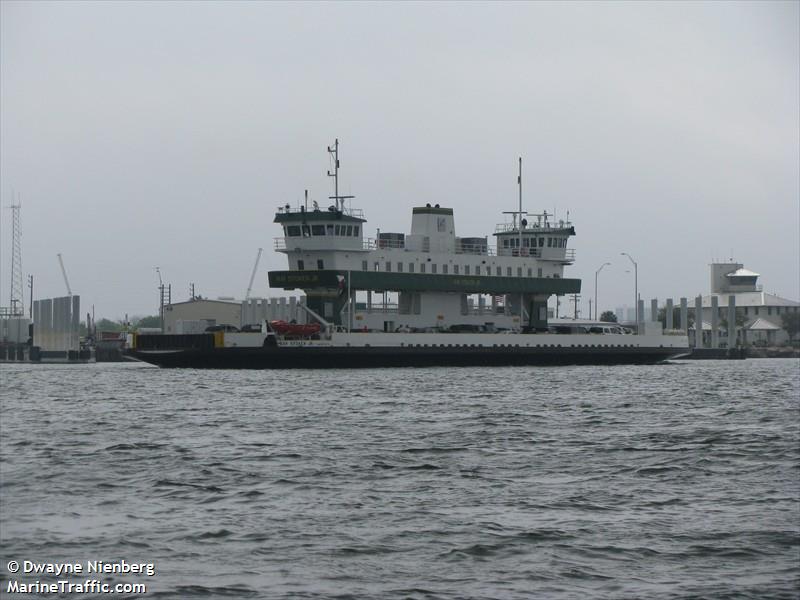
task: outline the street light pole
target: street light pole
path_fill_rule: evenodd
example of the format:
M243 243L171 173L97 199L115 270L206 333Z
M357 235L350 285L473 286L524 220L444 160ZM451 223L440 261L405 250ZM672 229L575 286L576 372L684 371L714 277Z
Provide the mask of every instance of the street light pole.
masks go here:
M612 264L605 261L596 272L595 277L594 311L595 315L595 320L599 319L597 315L598 309L598 277L600 272L605 266L609 266ZM590 318L591 320L591 313Z
M636 329L637 335L639 332L639 325L640 321L639 314L638 284L638 264L628 253L622 252L621 255L627 256L634 266L635 276L635 303L636 325Z

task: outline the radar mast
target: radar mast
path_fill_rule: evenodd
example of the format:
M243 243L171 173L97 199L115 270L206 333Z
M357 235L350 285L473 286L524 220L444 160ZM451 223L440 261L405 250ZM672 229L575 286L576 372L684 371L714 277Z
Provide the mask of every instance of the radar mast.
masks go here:
M334 195L329 197L329 199L335 199L335 207L337 211L344 211L344 200L355 198L351 195L339 195L338 190L338 174L339 166L338 149L339 143L336 137L333 147L329 146L327 148L328 153L333 156L334 166L334 170L332 174L330 170L328 170L327 175L334 178Z

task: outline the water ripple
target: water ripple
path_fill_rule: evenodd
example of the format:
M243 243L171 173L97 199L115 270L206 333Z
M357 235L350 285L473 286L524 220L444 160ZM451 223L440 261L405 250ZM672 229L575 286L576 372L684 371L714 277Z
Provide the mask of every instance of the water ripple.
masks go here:
M685 361L652 367L467 368L335 372L167 371L136 365L0 366L0 540L2 544L0 583L8 582L7 560L155 562L157 571L144 598L411 598L416 599L515 598L799 598L800 577L800 370L793 360ZM115 583L141 580L116 574Z

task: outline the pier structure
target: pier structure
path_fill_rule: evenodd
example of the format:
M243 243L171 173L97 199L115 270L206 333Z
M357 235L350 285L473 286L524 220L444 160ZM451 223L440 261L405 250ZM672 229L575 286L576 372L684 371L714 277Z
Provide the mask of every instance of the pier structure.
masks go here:
M732 262L710 264L710 293L681 298L679 311L675 311L672 299L668 299L662 304L651 300L648 317L644 310L644 302L640 299L637 304L640 321L646 316L651 321L662 307L666 313L663 320L665 329L677 328L687 333L693 348L708 351L725 351L730 348L791 346L791 322L800 311L800 302L766 292L758 282L759 274L745 268L742 263ZM646 328L644 323L636 324L633 315L635 308L617 308L616 313L621 322L641 332ZM799 335L794 332L795 343Z
M31 360L47 362L66 362L85 361L90 358L89 354L81 350L79 333L80 325L80 296L76 295L37 300L33 302L33 319L34 323L31 353Z
M758 283L759 274L745 268L743 264L731 261L710 264L710 293L699 297L699 304L694 311L708 333L704 344L712 348L733 347L737 345L743 347L752 345L770 347L783 345L789 342L790 336L785 324L787 316L794 318L800 311L800 303L765 291L763 285Z
M688 302L687 298L683 297L680 300L680 322L679 326L682 331L688 336L689 329L688 314Z
M670 330L674 329L673 316L673 302L672 298L668 298L666 302L665 319L665 329Z
M711 301L711 347L715 349L719 348L719 300L717 296L712 296Z
M636 331L643 331L644 327L645 319L645 310L644 312L645 302L641 298L637 300L638 308L638 321L636 325Z
M648 312L644 312L640 303L640 313L644 320L636 330L636 334L648 334L661 328L688 335L694 358L743 358L746 354L769 355L759 351L757 347L775 348L779 332L786 334L778 324L778 315L800 313L800 303L782 299L780 306L773 296L774 305L765 308L761 305L755 308L751 305L754 299L738 293L718 294L707 296L697 295L691 308L686 297L680 298L678 307L672 298L667 298L662 303L657 299L651 299ZM769 295L758 292L759 296L764 295L769 302ZM744 298L744 306L739 305Z

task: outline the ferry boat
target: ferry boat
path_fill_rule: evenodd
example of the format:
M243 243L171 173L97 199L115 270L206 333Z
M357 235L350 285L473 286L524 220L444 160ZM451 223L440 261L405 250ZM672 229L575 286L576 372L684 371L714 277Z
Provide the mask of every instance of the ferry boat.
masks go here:
M649 323L634 335L617 328L556 327L548 322L548 298L580 293L582 281L564 276L564 269L575 261L575 252L568 245L576 230L569 220L557 220L545 211L531 215L522 209L522 163L519 159L519 210L505 212L507 221L497 226L491 237L457 237L453 208L428 203L413 208L409 233L379 232L374 240L366 237L364 213L347 205L353 196L339 195L339 140L327 149L333 160L334 193L331 206L321 209L317 204L279 207L273 220L283 232L275 241L275 250L286 255L289 269L269 272L269 287L304 291L307 323L263 322L242 332L220 331L190 335L131 335L131 356L164 367L223 368L354 368L359 367L654 363L690 353L684 332L662 331L659 323Z

